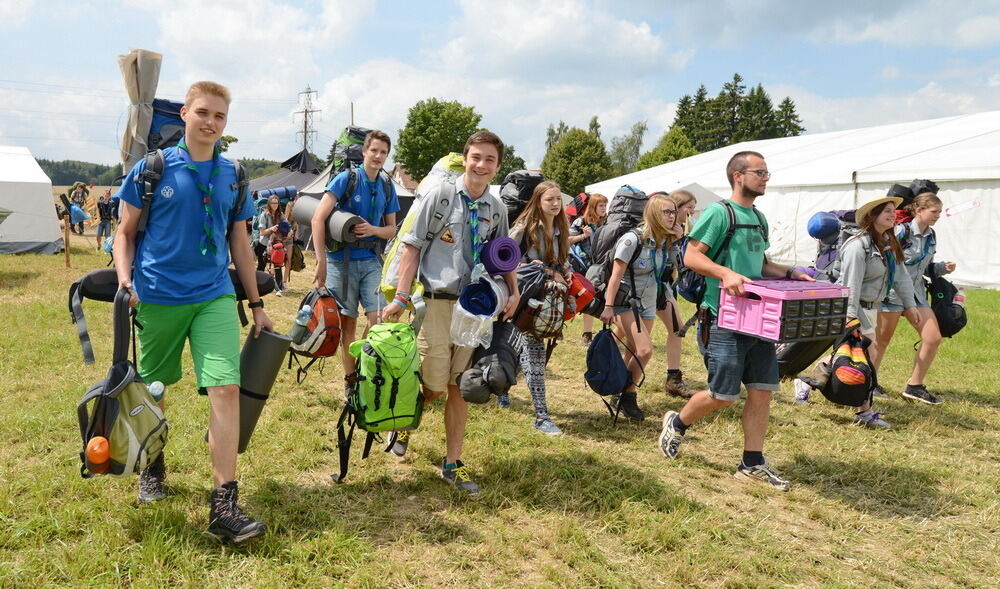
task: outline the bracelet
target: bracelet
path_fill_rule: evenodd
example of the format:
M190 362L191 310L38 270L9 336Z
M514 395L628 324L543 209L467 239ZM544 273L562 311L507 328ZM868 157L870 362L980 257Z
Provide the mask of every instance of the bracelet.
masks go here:
M788 268L785 274L786 279L790 279L789 280L793 279L794 268L790 267L791 268Z
M248 307L252 309L259 308L263 309L264 307L264 303L263 299L258 299L257 301L248 303Z

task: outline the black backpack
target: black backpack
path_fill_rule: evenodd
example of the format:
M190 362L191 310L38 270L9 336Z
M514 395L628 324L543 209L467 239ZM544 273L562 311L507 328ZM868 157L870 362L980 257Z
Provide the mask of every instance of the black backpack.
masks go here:
M508 212L508 223L513 224L524 209L529 201L535 188L544 180L544 175L538 172L523 170L508 173L501 184L500 191L500 197Z
M494 322L492 338L489 347L477 347L472 358L471 367L462 373L458 383L463 399L473 403L487 403L492 395L505 395L517 380L517 372L524 341L522 333L510 322Z
M943 337L952 337L964 328L967 323L967 316L964 306L955 302L955 298L959 290L948 280L939 276L933 277L927 276L928 299L937 321L940 332Z
M591 239L590 264L585 277L593 283L597 297L603 303L595 308L603 309L604 294L613 264L615 246L620 238L628 232L634 230L642 221L642 215L648 199L645 193L633 187L625 185L616 192L611 202L606 222L593 233ZM641 243L634 252L629 264L632 291L634 292L634 278L631 274L631 267L641 250ZM641 235L636 231L637 239L641 240Z
M704 298L707 285L704 276L687 267L683 261L689 241L689 237L683 237L680 249L680 259L677 270L677 278L674 284L674 290L680 296L696 305L700 305ZM727 211L727 230L724 238L714 256L710 255L710 259L717 264L724 264L727 253L728 246L737 229L753 229L759 231L767 243L769 232L767 224L762 214L753 206L753 210L759 221L759 225L738 224L733 205L727 200L720 201Z

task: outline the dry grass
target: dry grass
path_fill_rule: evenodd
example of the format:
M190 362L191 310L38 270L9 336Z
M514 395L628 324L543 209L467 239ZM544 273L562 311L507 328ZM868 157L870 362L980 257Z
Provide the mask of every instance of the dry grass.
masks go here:
M433 586L976 587L995 586L1000 532L997 456L1000 438L1000 399L996 392L999 295L983 291L969 292L970 327L943 347L928 384L948 401L936 408L905 403L897 397L880 404L897 429L884 432L852 428L849 411L820 401L804 407L790 403L790 386L774 402L766 455L796 486L787 494L746 485L731 477L742 442L738 411L724 410L692 428L678 461L666 461L657 450L658 416L682 403L663 395L663 330L657 327L657 351L639 401L651 419L612 426L603 405L584 387L580 325L571 325L550 366L550 410L566 436L547 438L531 429L531 405L523 383L513 390L513 408L471 407L465 458L485 492L473 501L456 494L437 478L444 445L441 406L431 408L404 461L377 452L362 463L356 446L349 482L334 486L328 476L337 468L335 425L343 389L339 361L329 362L299 387L290 372L283 372L240 469L245 506L271 526L268 535L243 548L221 546L205 535L210 462L203 441L207 403L195 393L190 363L184 379L168 392L172 437L167 453L169 500L137 509L133 504L135 479L80 480L75 405L87 386L102 377L111 351L108 304L85 303L99 364L83 367L65 301L68 284L87 269L104 266L107 257L91 251L92 237L72 236L74 269L64 269L62 256L7 256L0 258L0 304L4 310L4 334L0 341L0 477L0 586L367 587ZM902 387L911 355L912 331L904 326L890 350L881 378L891 392ZM292 277L292 296L269 299L267 308L280 331L287 328L309 278L302 272ZM700 358L693 346L685 349L683 367L690 380L704 384Z

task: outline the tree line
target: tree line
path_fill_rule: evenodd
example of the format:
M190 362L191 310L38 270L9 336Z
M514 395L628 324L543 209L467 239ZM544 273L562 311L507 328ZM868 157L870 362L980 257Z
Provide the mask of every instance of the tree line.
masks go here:
M37 157L37 162L49 178L54 186L67 186L79 181L97 186L111 186L122 174L120 164L109 165L73 160L63 160L55 161ZM247 158L239 160L247 167L249 177L253 179L271 174L278 171L280 163L272 160Z
M567 194L582 192L586 185L740 142L800 135L805 131L792 100L786 96L776 108L761 83L748 90L741 75L736 72L732 79L724 84L715 97L710 97L705 86L701 85L693 95L684 95L679 99L674 119L651 150L642 153L643 140L649 129L646 121L635 122L627 133L604 142L598 116L592 117L586 129L571 127L563 121L549 125L546 134L546 152L540 167L546 177L559 183ZM409 111L407 120L394 147L393 160L403 164L414 179L422 179L439 158L450 152L461 152L467 137L481 128L482 117L474 108L455 101L444 101L431 98L417 102ZM507 145L502 167L493 180L497 184L511 171L525 168L524 160L516 154L514 146Z

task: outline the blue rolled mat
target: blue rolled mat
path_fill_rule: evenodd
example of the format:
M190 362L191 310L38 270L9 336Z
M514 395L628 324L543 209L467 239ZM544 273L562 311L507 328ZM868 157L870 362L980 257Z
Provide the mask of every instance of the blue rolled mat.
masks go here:
M491 286L486 282L481 280L477 282L469 285L464 288L459 298L459 303L463 309L474 315L492 316L497 307L498 303L496 294Z
M89 215L75 203L71 203L70 208L70 219L71 223L76 224L90 219Z
M501 274L505 274L516 269L521 259L521 254L520 249L516 241L509 237L500 237L490 241L485 245L481 254L481 260L487 272L492 275Z

